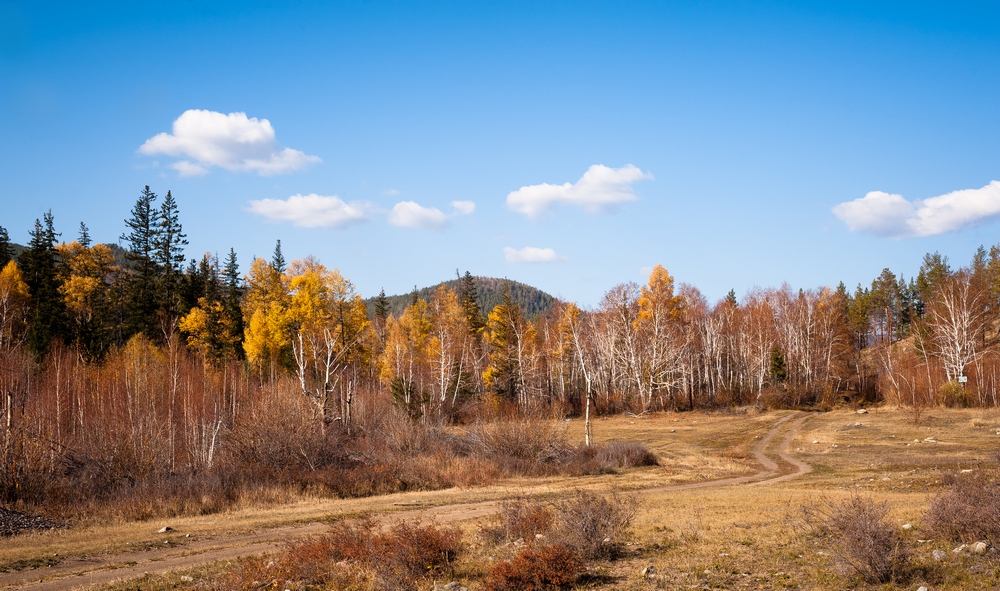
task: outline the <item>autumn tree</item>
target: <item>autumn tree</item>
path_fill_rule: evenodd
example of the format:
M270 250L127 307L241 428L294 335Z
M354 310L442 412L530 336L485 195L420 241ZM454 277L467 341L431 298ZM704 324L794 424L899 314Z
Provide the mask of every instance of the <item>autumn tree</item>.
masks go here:
M937 281L933 299L927 311L928 324L931 330L933 342L943 365L948 381L955 380L964 375L966 367L975 361L981 352L983 337L989 320L984 294L972 285L969 273L964 270L947 277L942 277Z
M87 246L81 241L59 244L56 248L59 256L63 263L59 290L63 297L72 327L73 338L83 354L93 359L102 358L113 341L112 318L110 313L113 307L110 279L116 271L113 253L108 246L101 244ZM82 232L83 242L89 242L89 236Z
M25 337L30 316L30 291L17 264L11 259L0 271L0 351L8 351L17 347L22 343Z
M325 424L336 418L344 420L346 425L350 425L350 410L356 384L350 373L352 363L359 360L364 333L369 326L363 300L356 294L352 283L342 277L336 269L330 270L311 257L306 259L293 261L288 270L290 296L287 316L291 330L293 355L302 392L308 397ZM339 417L333 417L333 411L339 411ZM334 402L339 402L339 408L334 406Z
M415 302L405 309L398 319L390 316L386 324L386 341L381 361L383 383L388 384L390 392L396 405L406 410L411 417L415 418L425 415L425 408L428 398L427 386L431 379L428 359L429 355L428 347L433 329L428 302L419 297Z
M683 376L681 361L683 350L686 345L681 325L682 298L674 294L674 280L663 266L658 264L651 271L647 285L642 287L638 301L639 311L636 321L636 326L647 343L644 358L644 387L642 392L646 408L651 404L654 392L666 391L669 395L673 407L674 392Z
M526 377L532 372L535 351L534 342L535 336L534 327L524 317L520 307L512 298L509 282L505 283L500 304L495 307L488 316L485 329L489 348L489 365L486 369L483 376L486 386L494 390L500 397L518 404L523 410L528 407L532 385Z
M257 258L252 263L246 279L246 291L243 301L244 337L243 346L247 361L258 370L266 368L272 381L275 379L282 358L290 348L289 320L288 315L289 298L281 275L272 264L261 258Z

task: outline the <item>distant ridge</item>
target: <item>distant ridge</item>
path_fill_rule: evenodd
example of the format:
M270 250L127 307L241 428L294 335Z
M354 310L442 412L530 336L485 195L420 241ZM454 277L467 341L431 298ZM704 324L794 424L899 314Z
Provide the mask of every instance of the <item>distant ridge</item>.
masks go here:
M495 306L501 303L504 283L509 282L513 300L520 306L525 316L533 320L553 307L555 300L551 295L532 286L512 280L497 278L475 276L477 301L485 317ZM399 316L412 302L412 293L385 296L388 300L390 315ZM418 297L429 300L432 294L442 285L454 290L458 290L458 278L416 290ZM365 300L370 316L374 314L376 295Z

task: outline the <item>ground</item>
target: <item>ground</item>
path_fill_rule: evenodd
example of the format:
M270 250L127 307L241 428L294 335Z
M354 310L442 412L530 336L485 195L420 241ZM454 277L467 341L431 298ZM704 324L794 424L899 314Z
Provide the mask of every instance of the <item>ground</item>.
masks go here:
M956 545L945 540L924 540L923 513L949 473L995 469L1000 443L1000 414L995 411L934 409L923 414L918 425L906 409L871 408L861 415L854 408L825 412L658 413L639 417L611 417L594 421L595 439L627 439L644 443L661 458L661 465L596 477L521 479L481 488L406 493L363 499L303 499L293 504L251 507L218 515L40 531L3 539L0 555L0 586L36 591L69 589L84 586L143 589L196 587L238 556L277 550L284 542L325 531L331 519L349 518L370 512L392 519L418 518L462 526L471 547L466 561L488 561L490 557L477 542L476 532L502 499L517 495L557 498L575 488L630 491L639 501L633 541L622 559L591 564L580 586L597 589L767 589L784 588L819 589L865 588L878 589L991 589L1000 584L995 552L982 557L949 552ZM912 524L904 534L914 550L914 569L899 585L867 586L839 561L829 539L816 535L803 519L803 508L854 494L868 495L891 503L890 519L895 525ZM477 567L457 565L454 576L475 589ZM567 423L571 440L582 440L582 422ZM930 554L937 549L948 551L945 561L934 561ZM639 574L646 566L653 566L653 577ZM173 531L157 533L165 525Z

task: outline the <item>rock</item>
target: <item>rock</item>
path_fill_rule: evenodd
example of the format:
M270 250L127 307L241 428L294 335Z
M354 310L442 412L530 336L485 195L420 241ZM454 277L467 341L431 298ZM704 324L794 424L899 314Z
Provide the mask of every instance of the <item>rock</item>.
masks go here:
M68 525L57 522L38 516L29 515L0 507L0 538L15 535L19 533L34 530L39 530L61 528L68 528Z
M819 444L819 441L817 440L815 440L811 443L815 444Z
M174 528L173 528L169 526L165 526L160 529L159 529L157 533L166 533L174 531Z
M867 410L862 408L857 410L857 414L867 414L868 412Z
M902 529L904 530L908 530L912 529L912 524L907 523L902 525Z
M863 426L861 422L857 422L853 425L856 427L861 427Z
M939 561L943 560L946 556L945 552L941 550L935 550L932 552L932 556L935 561Z
M543 539L545 538L544 534L538 533L534 535L536 539Z
M959 554L969 548L966 544L963 544L953 549L952 552L955 554Z
M976 554L984 554L987 549L987 544L982 541L978 541L971 547L971 551Z
M193 582L193 577L186 575L182 575L179 579L183 582Z
M926 438L925 437L924 442L931 443L937 443L938 441L935 436L930 436Z
M443 586L443 591L467 591L469 590L458 582L454 581Z
M916 590L919 591L929 591L927 587L925 586L921 586Z
M652 578L655 574L655 567L652 565L644 567L641 571L641 575L646 578Z

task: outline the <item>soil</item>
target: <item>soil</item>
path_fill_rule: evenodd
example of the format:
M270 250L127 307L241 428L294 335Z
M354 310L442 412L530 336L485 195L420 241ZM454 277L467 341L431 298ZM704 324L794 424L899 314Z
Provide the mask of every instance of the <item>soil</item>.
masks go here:
M287 542L328 531L329 523L313 522L230 536L207 536L177 540L170 546L137 552L82 558L68 558L58 564L39 569L0 573L0 588L13 588L28 591L62 591L180 569L277 550ZM809 415L801 412L788 415L776 422L754 448L753 454L762 469L753 475L709 481L651 488L634 492L640 493L665 492L748 484L763 485L798 477L812 470L810 465L790 455L789 447L798 430ZM499 501L482 502L440 506L395 512L384 521L433 518L437 523L459 522L488 515L496 511ZM774 459L765 453L772 440L780 433L783 425L794 419L777 456L793 469L783 469Z

